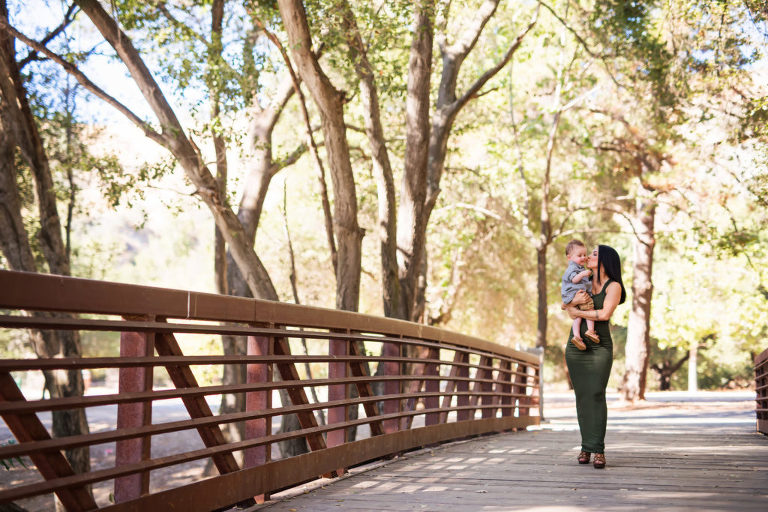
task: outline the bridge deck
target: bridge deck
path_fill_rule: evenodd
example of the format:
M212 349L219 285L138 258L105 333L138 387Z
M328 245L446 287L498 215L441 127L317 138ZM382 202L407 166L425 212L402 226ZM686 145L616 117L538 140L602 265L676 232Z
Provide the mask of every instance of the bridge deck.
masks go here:
M768 505L768 437L755 433L754 396L748 393L714 394L701 393L693 396L661 394L649 398L648 404L638 408L624 408L614 399L609 405L609 430L606 438L608 465L604 471L576 464L579 438L572 401L566 396L550 397L545 413L549 420L540 429L485 437L415 452L379 466L354 470L350 476L307 492L301 489L274 497L274 502L254 508L266 512L379 511L493 511L516 510L557 511L582 510L766 510Z

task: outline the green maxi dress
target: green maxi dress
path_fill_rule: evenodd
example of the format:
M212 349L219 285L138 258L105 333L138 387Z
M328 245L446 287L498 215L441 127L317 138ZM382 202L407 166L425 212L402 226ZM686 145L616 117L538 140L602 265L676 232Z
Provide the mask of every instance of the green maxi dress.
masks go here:
M595 329L600 338L600 343L594 343L583 335L587 329L587 322L582 318L580 333L587 349L582 351L575 347L571 341L573 335L570 329L566 352L566 362L575 393L577 414L581 435L582 450L593 453L604 453L604 441L606 430L607 416L606 389L613 361L613 346L609 328L609 321L595 321ZM608 284L613 281L608 280L600 292L593 296L595 309L602 309Z

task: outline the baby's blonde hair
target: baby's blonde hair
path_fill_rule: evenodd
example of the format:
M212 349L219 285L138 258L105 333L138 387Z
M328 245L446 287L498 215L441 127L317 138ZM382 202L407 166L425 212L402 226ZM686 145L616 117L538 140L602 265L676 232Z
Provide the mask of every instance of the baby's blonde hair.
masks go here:
M566 256L569 256L572 251L575 247L585 247L585 245L581 240L577 239L571 239L566 246L565 251Z

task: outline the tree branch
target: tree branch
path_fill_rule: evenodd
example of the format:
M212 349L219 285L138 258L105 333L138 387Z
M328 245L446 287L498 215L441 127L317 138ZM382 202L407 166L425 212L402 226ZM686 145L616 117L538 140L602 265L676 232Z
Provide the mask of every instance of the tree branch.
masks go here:
M488 70L457 100L450 106L450 111L455 112L462 108L465 104L475 97L480 89L508 63L522 42L524 38L536 24L538 20L539 9L538 6L532 20L523 32L517 36L515 40L506 52L502 59L494 66Z
M475 16L469 28L465 29L461 37L452 45L442 52L446 54L451 58L458 61L463 61L476 44L485 26L496 11L500 0L485 0L484 2L476 12Z
M73 21L78 12L76 4L72 3L69 7L61 23L56 28L43 38L40 42L41 46L45 46L66 29ZM26 57L19 62L19 70L23 69L30 61L41 60L37 55L37 50L32 49Z
M94 83L73 64L69 62L40 43L26 36L7 23L4 19L0 18L0 29L4 30L31 48L41 53L62 67L66 72L72 76L87 90L104 101L112 106L126 117L133 123L142 130L147 137L163 146L168 146L164 136L153 129L150 124L143 120L125 106Z
M577 40L589 55L600 60L603 64L608 75L617 87L624 88L618 81L609 68L604 55L594 53L589 47L586 41L563 19L557 14L551 6L539 0L538 4L542 6L550 12Z

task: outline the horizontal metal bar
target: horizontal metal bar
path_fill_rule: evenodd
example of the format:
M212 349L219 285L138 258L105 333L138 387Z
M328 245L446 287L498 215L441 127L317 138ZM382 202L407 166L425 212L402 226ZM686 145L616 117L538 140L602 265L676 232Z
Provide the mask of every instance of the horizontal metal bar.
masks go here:
M325 355L277 355L259 356L237 355L207 355L205 356L172 356L138 357L51 358L41 359L8 359L0 360L0 371L34 371L58 369L89 369L179 365L239 364L294 362L353 362L357 361L374 362L399 362L406 363L413 362L413 358L393 356L347 356ZM439 359L418 359L421 363L494 370L506 375L527 375L526 373L489 366L457 362Z
M314 434L319 434L369 423L375 421L382 421L443 411L478 409L483 407L462 406L453 408L402 412L354 420L339 424L326 425L266 436L192 451L106 469L44 481L0 491L0 502L17 500L76 486L91 484L141 472L150 471L241 450ZM495 404L487 408L499 408ZM390 434L375 437L385 437Z
M413 376L401 376L381 376L351 377L336 379L322 379L283 381L249 384L210 386L195 388L186 388L117 394L74 397L17 402L0 402L0 415L11 414L23 414L43 411L73 409L136 402L211 395L285 389L303 387L318 387L336 385L393 381L401 382L410 381L435 380L440 381L444 380L474 382L500 383L506 385L515 385L505 381L499 381L492 379L477 379L464 377L430 376L421 375ZM525 387L535 389L538 385L534 383Z

